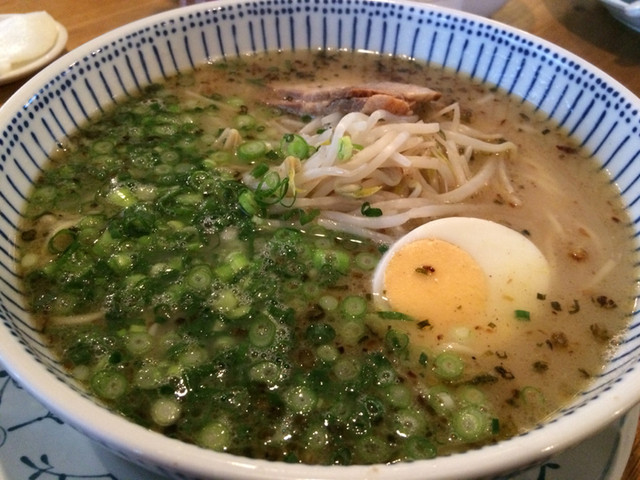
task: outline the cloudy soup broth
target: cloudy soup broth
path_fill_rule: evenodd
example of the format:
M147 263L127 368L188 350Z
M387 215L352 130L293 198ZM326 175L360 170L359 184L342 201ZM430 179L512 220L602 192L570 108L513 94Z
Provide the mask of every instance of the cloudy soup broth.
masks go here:
M61 144L35 185L24 213L19 241L20 267L32 315L66 368L99 400L141 425L186 442L242 456L314 464L366 464L432 458L503 440L539 424L568 402L601 371L634 306L635 289L630 222L606 173L559 130L517 99L442 70L408 60L351 52L280 52L218 62L149 87L134 98L123 100ZM541 252L544 281L522 301L502 294L499 316L481 289L471 288L475 307L468 307L465 294L432 310L445 300L425 289L425 310L409 313L371 292L373 272L387 249L413 228L442 217L480 218L511 229ZM437 281L449 271L466 279L468 264L455 263L459 250L416 261L401 282ZM503 250L502 242L463 228L461 235L494 252ZM493 276L472 260L480 284L490 290ZM532 273L516 251L510 260L516 272Z

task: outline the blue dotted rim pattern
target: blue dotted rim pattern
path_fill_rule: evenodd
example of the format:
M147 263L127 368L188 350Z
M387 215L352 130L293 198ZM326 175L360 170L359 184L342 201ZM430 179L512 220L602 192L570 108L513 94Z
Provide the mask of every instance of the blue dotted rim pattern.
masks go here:
M630 235L638 236L640 213L640 170L635 165L640 155L640 101L616 82L574 56L540 40L491 21L416 4L353 0L262 0L237 4L225 0L158 16L156 22L138 22L122 29L123 35L77 55L73 52L46 69L50 77L33 88L24 101L0 126L0 320L32 358L63 382L82 393L49 353L36 330L29 322L20 291L20 279L16 272L14 239L23 206L31 187L57 143L114 102L136 94L144 85L214 60L267 50L290 49L294 50L325 49L366 50L418 59L437 69L445 67L487 85L497 86L551 118L601 163L621 191L631 219ZM628 331L606 371L597 378L592 387L553 421L574 412L635 372L640 354L640 317L634 311Z

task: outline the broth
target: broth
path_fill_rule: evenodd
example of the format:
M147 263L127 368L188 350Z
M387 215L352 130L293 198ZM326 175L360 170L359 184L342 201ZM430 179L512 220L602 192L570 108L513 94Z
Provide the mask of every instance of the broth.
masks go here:
M502 440L534 427L570 401L600 372L633 307L634 275L629 223L617 193L606 175L561 132L518 101L490 88L416 62L360 53L271 53L209 65L148 88L138 97L124 101L71 137L52 158L29 198L19 244L24 285L33 316L70 372L101 400L139 424L175 438L233 454L283 461L325 464L367 464L431 458ZM283 161L282 148L310 118L294 116L263 102L271 82L311 85L362 83L373 79L428 86L443 95L419 113L427 117L442 107L458 101L463 124L513 142L518 151L503 158L511 190L489 184L457 204L455 214L486 218L523 233L541 249L553 269L549 292L538 292L544 314L518 325L517 333L503 348L455 352L465 371L452 378L437 372L436 358L449 349L436 338L423 348L413 348L397 316L379 313L371 299L371 275L387 245L378 238L318 226L316 207L300 208L287 193L292 185L265 172ZM425 219L381 231L384 238L395 239ZM477 170L490 155L477 154L469 164ZM258 185L259 195L242 180L250 175Z

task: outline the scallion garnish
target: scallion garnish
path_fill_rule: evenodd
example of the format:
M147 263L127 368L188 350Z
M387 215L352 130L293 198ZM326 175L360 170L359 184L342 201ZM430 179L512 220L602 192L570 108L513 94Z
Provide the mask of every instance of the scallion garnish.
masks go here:
M378 311L377 313L380 318L388 320L393 320L412 321L413 319L412 317L401 312L395 311Z
M363 216L370 217L378 217L382 215L382 210L378 208L371 207L370 203L368 202L364 202L361 207L361 212Z

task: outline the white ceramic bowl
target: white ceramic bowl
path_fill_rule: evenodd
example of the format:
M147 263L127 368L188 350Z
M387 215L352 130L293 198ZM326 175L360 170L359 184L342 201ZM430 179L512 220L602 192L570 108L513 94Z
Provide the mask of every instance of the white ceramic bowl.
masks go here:
M145 84L212 59L268 49L305 49L319 47L369 50L417 58L439 69L443 65L484 84L500 86L510 94L524 99L559 123L599 159L621 190L637 236L640 232L640 149L640 100L613 79L568 52L525 33L476 16L419 3L358 0L256 0L246 3L223 0L164 13L117 29L69 53L29 80L0 110L0 340L2 360L17 381L68 423L127 459L176 478L371 479L461 479L496 476L541 461L591 435L629 410L640 398L640 316L633 315L628 331L608 366L589 388L550 422L526 434L477 450L438 459L384 466L316 467L254 460L209 451L149 432L100 406L83 393L50 354L29 321L20 291L21 285L15 268L14 239L22 207L31 184L57 142L115 99L135 93Z

